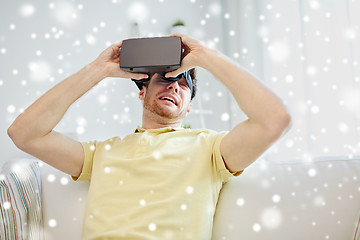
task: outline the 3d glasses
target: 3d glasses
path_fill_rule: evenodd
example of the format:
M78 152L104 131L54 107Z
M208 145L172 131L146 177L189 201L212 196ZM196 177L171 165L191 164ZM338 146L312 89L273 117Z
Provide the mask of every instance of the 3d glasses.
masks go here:
M190 74L190 70L186 71L187 72L182 73L176 77L172 77L168 78L165 77L165 73L163 74L162 75L162 79L166 80L171 82L180 80L183 76L185 78L190 89L191 94L191 96L193 92L193 88L192 79ZM140 90L141 90L143 85L144 85L144 82L146 82L150 80L150 76L149 78L139 80L133 79L132 79Z

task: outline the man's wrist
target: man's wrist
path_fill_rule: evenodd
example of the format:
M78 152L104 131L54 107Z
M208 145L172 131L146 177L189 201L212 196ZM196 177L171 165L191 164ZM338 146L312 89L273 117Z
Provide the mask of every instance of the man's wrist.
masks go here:
M200 59L196 60L199 62L198 65L203 68L207 70L209 70L213 67L214 59L220 56L220 54L216 49L212 49L207 47L203 47L200 52L198 58Z
M96 61L94 61L86 65L84 69L93 73L94 77L96 77L97 78L99 82L105 78L108 77L108 71L106 67L106 66L101 64Z

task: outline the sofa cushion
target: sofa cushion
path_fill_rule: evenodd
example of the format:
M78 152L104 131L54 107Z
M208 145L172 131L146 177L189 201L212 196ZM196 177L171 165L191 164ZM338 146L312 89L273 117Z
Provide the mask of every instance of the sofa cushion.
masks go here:
M0 174L0 239L43 239L42 226L41 188L40 171L37 161L25 160L10 161L4 164L3 168Z

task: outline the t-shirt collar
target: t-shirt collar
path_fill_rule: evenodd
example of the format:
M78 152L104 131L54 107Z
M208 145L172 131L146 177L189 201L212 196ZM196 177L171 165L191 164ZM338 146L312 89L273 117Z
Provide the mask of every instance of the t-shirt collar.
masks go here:
M148 131L146 132L157 133L162 133L174 131L184 130L184 128L179 128L167 127L152 129L145 129L140 126L136 126L138 127L136 128L135 133L142 133Z

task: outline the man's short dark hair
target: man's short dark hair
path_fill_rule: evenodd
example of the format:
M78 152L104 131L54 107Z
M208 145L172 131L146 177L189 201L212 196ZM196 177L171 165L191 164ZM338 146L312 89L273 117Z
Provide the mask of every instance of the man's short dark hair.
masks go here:
M191 97L191 100L195 97L197 89L197 85L196 70L197 69L194 68L190 69L190 75L192 80L193 90Z

